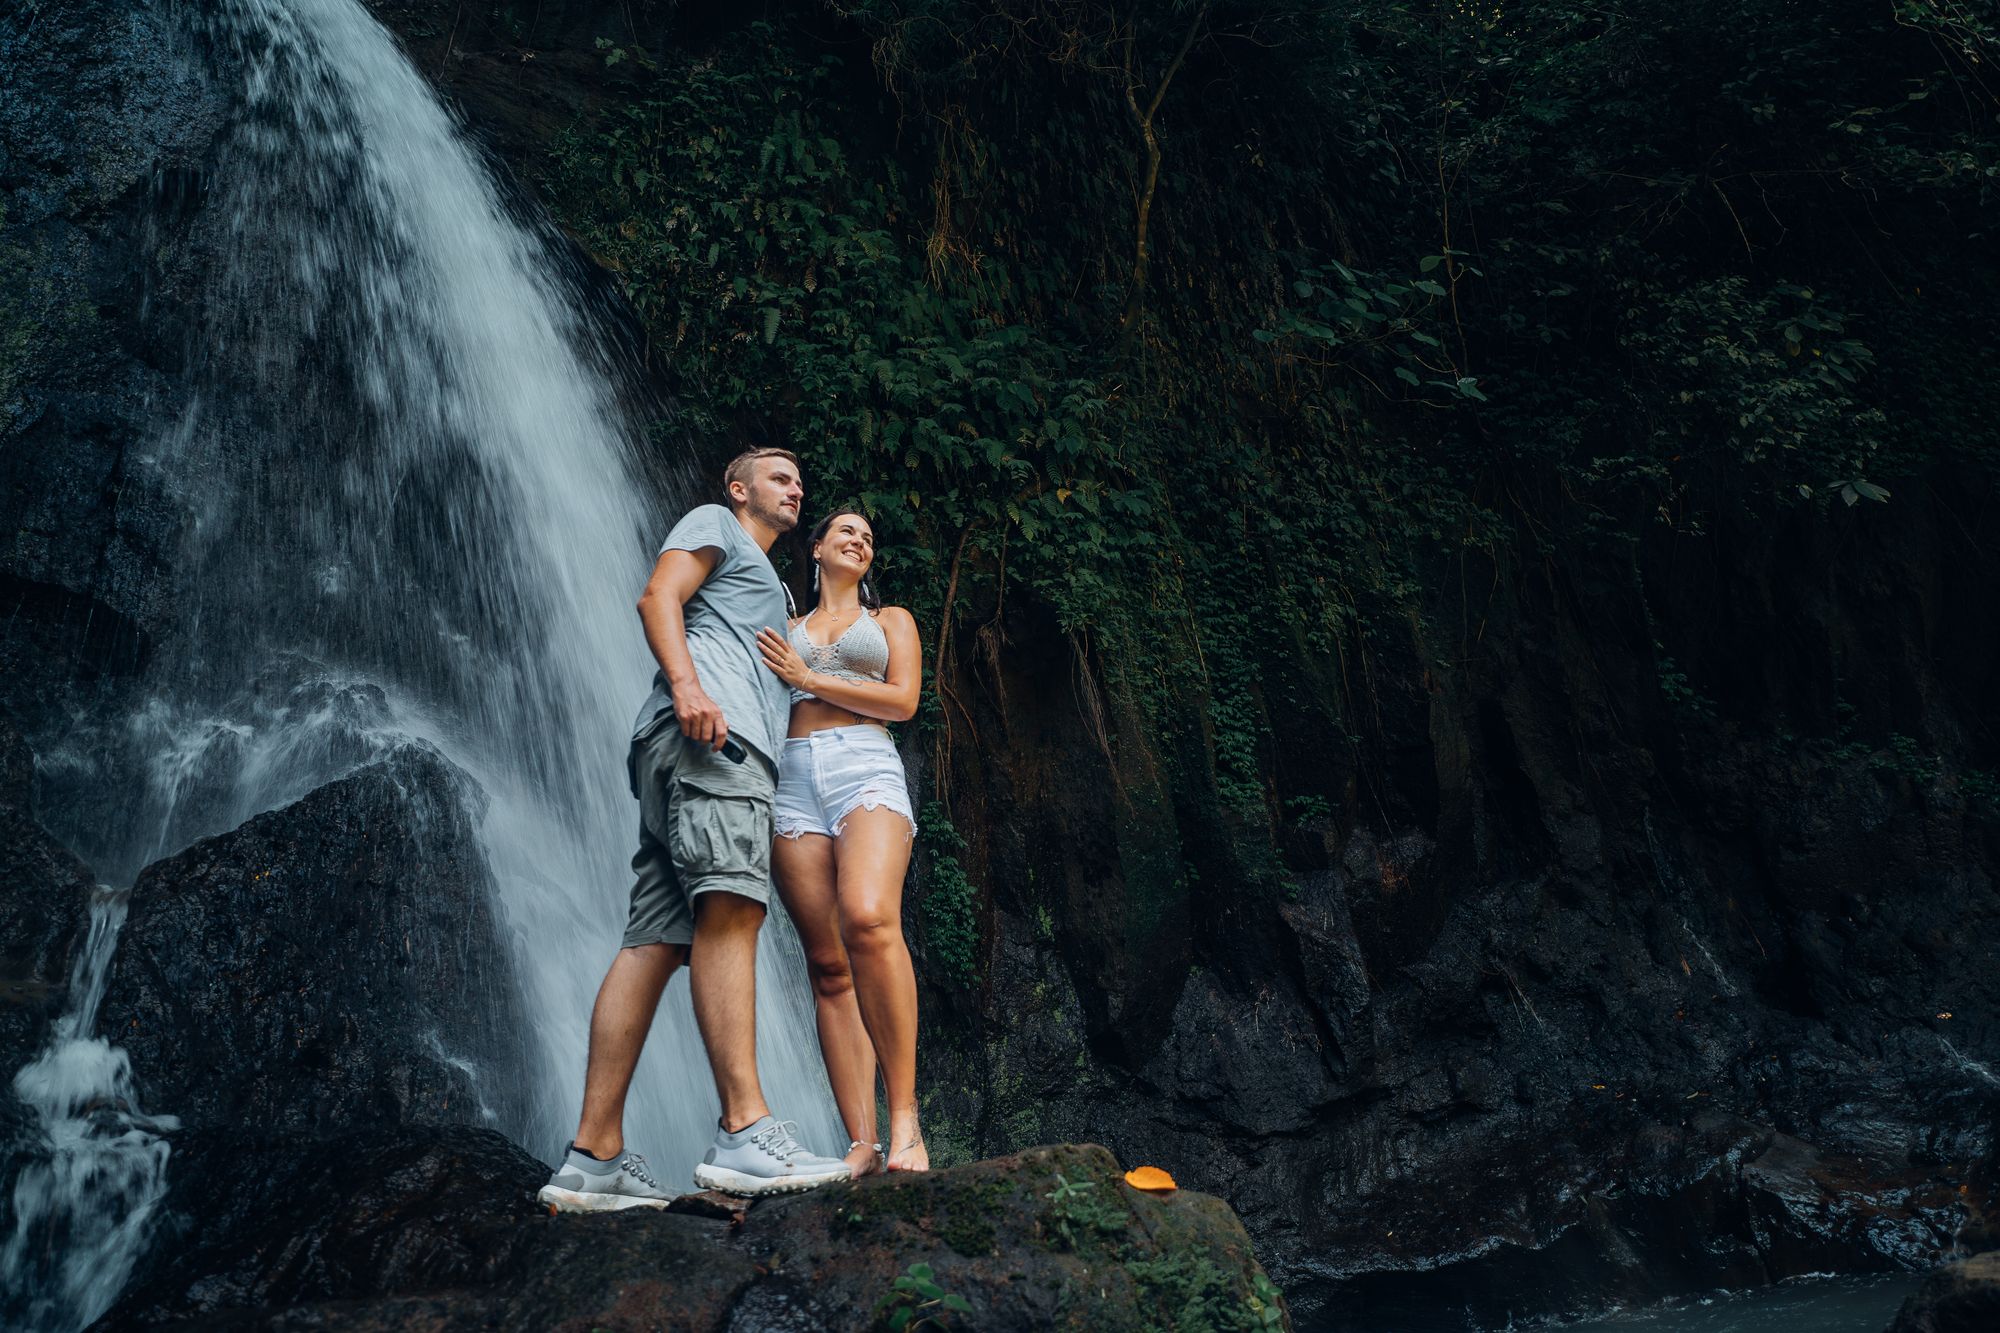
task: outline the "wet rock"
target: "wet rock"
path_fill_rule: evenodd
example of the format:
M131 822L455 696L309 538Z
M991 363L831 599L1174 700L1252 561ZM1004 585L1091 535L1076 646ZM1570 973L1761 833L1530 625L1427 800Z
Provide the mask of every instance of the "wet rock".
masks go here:
M1778 1273L1863 1270L1880 1266L1920 1267L1948 1248L1965 1212L1960 1190L1936 1173L1823 1154L1796 1140L1782 1136L1743 1169L1743 1186L1754 1238L1766 1264Z
M1989 1333L2000 1324L2000 1252L1990 1252L1970 1259L1946 1265L1930 1274L1916 1293L1908 1297L1887 1333Z
M465 1127L390 1127L303 1144L213 1132L176 1139L167 1217L153 1245L151 1263L130 1285L100 1328L142 1328L339 1296L358 1297L482 1281L506 1247L508 1228L541 1213L533 1194L547 1178L547 1169L495 1131Z
M152 461L162 423L173 418L184 398L164 359L178 355L176 291L190 282L197 261L179 245L188 205L199 196L200 164L222 121L222 100L184 56L187 41L170 7L54 0L0 13L0 18L0 273L0 534L0 695L34 736L60 697L102 675L132 672L174 615L166 578L187 516L183 501L169 493Z
M87 897L95 882L90 870L36 822L33 805L34 756L5 712L0 710L0 1073L9 1079L46 1040L50 1021L60 1013L66 994L66 976L72 951L87 913ZM9 1088L0 1088L0 1185L8 1178L4 1163L20 1133L23 1109Z
M951 1326L996 1330L1063 1328L1132 1331L1200 1318L1215 1327L1289 1326L1237 1220L1219 1200L1188 1192L1156 1197L1129 1188L1111 1155L1097 1147L1055 1147L917 1176L881 1176L751 1205L736 1223L675 1210L549 1217L522 1204L538 1169L494 1136L466 1130L424 1130L344 1159L330 1157L286 1179L342 1201L332 1206L263 1202L250 1251L227 1239L198 1247L106 1317L105 1330L168 1325L187 1328L518 1330L659 1329L716 1331L864 1329L906 1308L950 1314L931 1302L946 1294L964 1305ZM1252 1323L1263 1309L1275 1310L1275 1324Z
M379 1126L485 1121L506 1112L521 1030L504 946L496 933L485 863L473 833L480 793L470 779L430 748L410 743L344 779L147 868L137 882L102 1011L101 1032L129 1050L144 1105L176 1115L190 1132L215 1130L250 1138L336 1133Z

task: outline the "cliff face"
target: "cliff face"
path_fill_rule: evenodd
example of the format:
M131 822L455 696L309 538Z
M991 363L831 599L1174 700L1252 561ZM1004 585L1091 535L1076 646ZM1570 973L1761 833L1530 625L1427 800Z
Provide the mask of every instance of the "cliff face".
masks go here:
M978 929L972 984L953 977L918 908L942 871L927 858L909 898L925 965L926 1115L939 1154L975 1157L1057 1140L1095 1140L1230 1202L1284 1289L1318 1326L1366 1328L1432 1300L1491 1316L1804 1272L1923 1263L1954 1235L1962 1173L1992 1151L2000 1073L2000 816L1991 779L1999 574L1990 479L1942 462L1897 485L1891 504L1733 518L1558 558L1441 558L1427 569L1418 613L1375 625L1366 659L1333 660L1302 647L1256 704L1272 720L1269 767L1341 798L1292 807L1274 834L1225 798L1218 777L1219 723L1166 742L1095 651L1033 599L1010 593L949 669L968 722L949 744L912 745L928 793L950 790ZM0 502L15 536L0 561L0 698L32 738L99 682L131 670L181 611L156 596L192 507L148 481L147 450L174 403L175 292L201 275L184 245L218 104L176 64L166 11L72 3L0 25L8 77L0 262L35 279L4 284ZM479 6L383 4L377 10L501 155L531 180L550 137L611 93L595 37L657 41L672 7L548 4L530 33ZM1350 673L1368 675L1369 745L1329 728ZM1256 616L1260 580L1246 571L1241 601Z
M135 669L176 612L166 577L188 515L183 501L169 493L151 459L183 399L174 374L185 343L176 331L178 286L198 280L198 268L178 245L186 218L199 205L201 157L218 126L223 107L184 58L185 39L162 7L57 5L11 14L0 24L0 57L9 73L0 96L0 429L5 444L0 505L7 543L0 550L0 592L8 618L0 649L9 703L32 712L54 706L56 696Z
M1467 573L1463 639L1410 641L1391 770L1357 773L1354 810L1302 821L1288 845L1297 891L1247 899L1218 805L1132 782L1157 761L1134 730L1113 731L1108 760L1073 692L1034 687L1062 658L967 673L966 697L1009 702L980 715L991 748L956 774L982 791L991 941L975 1013L983 1046L936 1052L945 1105L973 1120L976 1143L1086 1133L1172 1161L1235 1203L1284 1282L1331 1326L1364 1328L1426 1283L1495 1318L1538 1304L1762 1280L1804 1271L1917 1263L1956 1230L1955 1181L1993 1144L1996 813L1979 783L1902 749L1774 737L1785 720L1903 700L1946 738L1981 733L1993 659L1982 603L1996 571L1964 542L1955 502L1919 498L1891 513L1834 516L1839 526L1674 544L1598 581L1510 571ZM1138 875L1159 837L1178 838L1188 870L1171 885ZM1654 638L1695 644L1688 683L1661 686ZM1035 914L1053 901L1060 926L1047 939ZM1009 625L1023 658L1035 646L1032 626ZM1819 1200L1807 1180L1839 1181Z

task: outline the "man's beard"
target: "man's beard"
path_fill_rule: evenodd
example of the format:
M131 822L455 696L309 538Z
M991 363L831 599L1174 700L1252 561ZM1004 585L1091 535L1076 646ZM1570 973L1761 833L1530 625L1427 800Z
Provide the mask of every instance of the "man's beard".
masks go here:
M779 505L766 508L753 501L750 506L751 517L780 533L791 531L798 524L798 512L794 509L788 509Z

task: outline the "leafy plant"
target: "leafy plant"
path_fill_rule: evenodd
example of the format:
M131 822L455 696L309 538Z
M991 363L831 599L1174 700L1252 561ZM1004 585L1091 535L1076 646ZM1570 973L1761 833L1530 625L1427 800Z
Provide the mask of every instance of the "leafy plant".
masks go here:
M921 903L928 945L946 978L958 986L970 986L976 981L979 952L979 933L977 919L977 891L954 855L965 847L941 802L927 802L919 816L919 835L928 857L927 890Z
M910 1264L905 1272L894 1279L891 1292L877 1308L877 1314L883 1326L892 1333L908 1333L927 1328L943 1329L950 1327L947 1314L971 1315L974 1309L966 1299L943 1289L929 1264L919 1262Z
M1074 1251L1093 1241L1123 1233L1130 1222L1129 1212L1123 1207L1109 1202L1098 1193L1098 1182L1081 1178L1073 1180L1058 1170L1053 1188L1042 1196L1049 1201L1048 1226L1056 1248Z
M1495 9L1382 0L1220 0L1133 8L1092 0L842 0L758 11L652 53L606 41L617 90L558 142L543 184L572 235L619 278L645 326L649 355L684 414L673 432L720 452L751 436L799 451L813 496L853 497L875 522L883 593L916 613L929 651L924 710L941 793L985 743L978 708L1006 711L1002 651L1014 626L1047 624L1073 649L1075 685L1108 721L1095 741L1158 807L1213 823L1234 895L1269 891L1289 803L1308 798L1400 819L1394 792L1359 792L1357 775L1387 772L1411 654L1446 674L1481 641L1482 570L1636 576L1651 542L1809 521L1859 526L1939 466L2000 474L2000 386L1983 362L2000 287L1973 240L2000 184L1991 23L1947 5L1696 0L1635 24L1571 3ZM979 893L958 850L925 848L928 960L957 987L976 977ZM1691 722L1712 705L1663 653L1659 686Z

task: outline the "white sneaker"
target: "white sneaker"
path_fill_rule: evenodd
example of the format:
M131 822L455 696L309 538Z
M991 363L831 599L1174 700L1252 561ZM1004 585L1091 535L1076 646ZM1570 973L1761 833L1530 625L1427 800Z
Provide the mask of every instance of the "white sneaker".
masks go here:
M703 1188L747 1197L808 1190L822 1185L850 1179L851 1171L843 1160L821 1157L806 1151L796 1140L796 1123L778 1121L767 1114L740 1131L732 1134L719 1128L715 1140L694 1172L695 1183Z
M614 1161L602 1161L580 1151L572 1144L563 1162L537 1196L542 1203L563 1211L588 1212L619 1210L638 1206L665 1207L676 1196L662 1189L639 1154L627 1150Z

